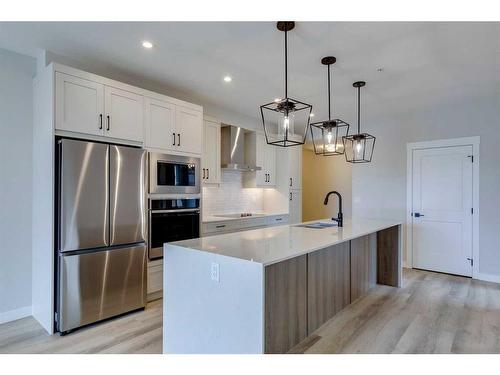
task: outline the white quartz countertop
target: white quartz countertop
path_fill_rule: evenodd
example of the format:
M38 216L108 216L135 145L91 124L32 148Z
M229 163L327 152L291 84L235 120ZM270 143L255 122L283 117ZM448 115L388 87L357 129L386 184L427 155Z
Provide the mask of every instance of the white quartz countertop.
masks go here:
M235 217L219 216L222 215L228 215L226 214L218 214L220 215L215 214L203 216L202 221L203 223L218 222L238 220L243 220L254 219L262 217L268 217L275 216L288 215L288 213L276 213L262 212L258 212L256 213L251 213L254 215L250 216L239 217Z
M401 221L389 220L354 219L345 222L343 228L331 227L317 229L297 227L298 224L262 228L233 233L217 235L175 242L170 244L182 247L246 260L268 265L298 256L372 233L403 223ZM317 221L326 222L332 222L328 219Z

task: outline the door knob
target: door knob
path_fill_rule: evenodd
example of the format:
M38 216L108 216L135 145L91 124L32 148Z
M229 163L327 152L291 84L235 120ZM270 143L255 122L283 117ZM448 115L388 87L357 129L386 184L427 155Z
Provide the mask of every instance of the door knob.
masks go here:
M416 211L413 215L413 216L419 218L417 217L422 217L426 215L421 214L417 212Z

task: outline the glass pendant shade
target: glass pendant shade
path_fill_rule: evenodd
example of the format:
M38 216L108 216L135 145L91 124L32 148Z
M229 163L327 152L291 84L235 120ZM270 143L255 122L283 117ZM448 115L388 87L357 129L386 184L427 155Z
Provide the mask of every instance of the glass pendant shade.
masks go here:
M331 111L330 66L336 62L336 58L332 56L322 58L321 63L328 66L328 120L312 123L310 127L312 140L315 154L325 156L342 155L344 152L344 148L343 137L348 136L349 124L340 119L331 119Z
M346 161L352 163L366 163L371 162L376 138L372 135L360 132L360 88L366 85L366 82L360 81L353 83L353 87L358 88L358 133L352 135L344 136L343 139Z
M339 119L334 120L311 124L311 133L315 154L320 155L327 156L340 155L344 153L343 137L348 135L349 124Z
M267 143L276 146L286 147L300 145L304 144L305 142L310 122L310 115L312 111L312 106L308 104L288 97L287 64L287 32L293 29L296 24L293 22L277 22L277 28L285 33L285 94L284 98L260 106L261 116L266 139Z
M304 144L306 139L310 116L312 110L312 106L290 98L286 98L278 102L274 102L261 106L261 113L265 135L268 144L285 147Z

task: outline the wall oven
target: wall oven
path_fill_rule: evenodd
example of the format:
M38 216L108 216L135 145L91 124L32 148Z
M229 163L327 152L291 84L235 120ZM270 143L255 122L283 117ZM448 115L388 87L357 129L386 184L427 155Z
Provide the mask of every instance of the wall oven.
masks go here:
M149 203L149 259L151 260L163 257L163 243L177 241L199 237L200 229L200 202L199 198L163 199L150 198Z
M149 194L200 194L200 158L164 154L151 152L149 155Z

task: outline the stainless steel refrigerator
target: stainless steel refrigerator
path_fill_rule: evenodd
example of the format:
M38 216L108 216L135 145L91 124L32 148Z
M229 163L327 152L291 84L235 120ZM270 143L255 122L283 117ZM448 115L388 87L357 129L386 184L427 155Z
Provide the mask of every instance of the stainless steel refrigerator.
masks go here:
M58 329L63 334L81 326L144 307L146 303L146 252L145 188L146 152L138 148L68 139L59 139L57 161L57 226L56 241L57 259L56 272L57 282L56 313L55 318Z

